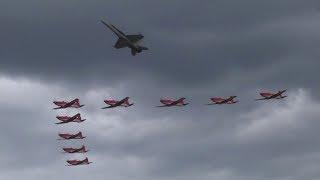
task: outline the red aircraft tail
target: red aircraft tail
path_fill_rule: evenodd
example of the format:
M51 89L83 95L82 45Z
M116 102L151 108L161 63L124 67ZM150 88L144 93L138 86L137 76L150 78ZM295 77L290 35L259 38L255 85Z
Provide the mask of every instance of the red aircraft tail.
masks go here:
M177 100L178 104L180 104L184 106L189 104L190 103L186 103L183 101L187 98L182 97L184 98L181 98Z
M78 114L74 115L74 118L78 120L81 120L81 114L80 113L76 113Z
M80 133L77 133L76 137L83 138L85 137L82 135L82 132L78 132Z
M88 163L89 165L89 161L87 157L83 160L84 163Z
M131 106L135 103L129 103L129 98L128 96L125 100L124 104L127 106Z

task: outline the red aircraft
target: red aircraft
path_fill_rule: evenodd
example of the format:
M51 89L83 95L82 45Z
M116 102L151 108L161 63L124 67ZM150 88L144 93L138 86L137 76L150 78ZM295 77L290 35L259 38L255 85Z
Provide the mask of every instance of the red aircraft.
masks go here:
M87 165L93 162L89 162L88 158L86 157L85 159L81 160L69 160L65 161L69 164L66 166L72 166L83 165Z
M125 97L125 98L119 101L115 100L104 100L105 103L109 105L109 106L101 108L103 109L112 108L120 106L124 107L128 107L133 105L133 103L130 104L129 101L129 97Z
M165 105L156 106L159 107L164 107L179 106L185 106L189 104L190 103L186 103L183 101L187 98L181 98L177 100L167 99L162 98L161 100L160 98L160 102Z
M62 124L71 122L75 122L79 123L84 121L87 119L81 119L81 117L80 113L77 113L77 114L71 117L69 116L56 116L57 119L61 121L62 122L55 123L58 124Z
M231 96L227 98L215 97L209 99L213 102L206 105L212 105L219 104L217 105L224 104L234 104L238 102L237 100L233 100L238 96Z
M57 134L63 139L57 139L59 140L63 140L78 139L83 139L86 137L82 135L82 132L79 132L75 134L61 133Z
M83 145L79 148L62 148L65 153L85 153L89 151L89 149L88 151L84 145Z
M80 105L79 99L77 98L69 102L63 101L54 101L53 103L58 106L60 106L52 109L62 109L71 107L74 108L79 108L84 106L85 105Z
M276 92L278 93L266 92L261 92L260 95L264 98L256 99L254 100L262 100L277 99L282 99L288 96L284 96L282 95L285 91L286 93L286 90L282 90L280 91Z

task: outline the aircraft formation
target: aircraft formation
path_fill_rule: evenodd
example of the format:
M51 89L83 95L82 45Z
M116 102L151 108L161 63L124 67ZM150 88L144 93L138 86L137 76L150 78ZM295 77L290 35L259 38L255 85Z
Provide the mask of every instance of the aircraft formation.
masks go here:
M78 113L72 116L56 116L56 118L59 122L54 123L56 124L77 123L81 123L87 120L82 118L80 113ZM80 102L78 98L75 99L69 102L65 101L56 101L52 102L58 107L52 108L56 110L58 109L75 108L80 108L84 106L80 104ZM85 139L86 137L87 136L83 136L82 132L80 130L79 132L74 134L70 133L58 133L59 138L56 140L76 140ZM62 149L64 153L72 154L77 153L81 153L83 154L88 152L89 151L84 144L80 147L63 147ZM88 160L88 157L85 157L83 160L75 159L66 160L68 166L89 165L87 164L93 163Z
M100 109L105 109L119 107L129 107L133 105L135 103L130 103L129 101L129 97L125 97L125 98L121 100L117 100L109 99L103 101L109 106L103 107ZM158 107L162 107L181 106L185 106L189 104L190 103L185 102L186 98L183 97L178 99L161 98L160 101L161 105L155 106ZM230 96L228 97L214 97L210 98L210 103L206 104L207 105L213 105L230 104L234 104L239 102L240 101L236 100L237 96ZM261 97L262 98L256 99L254 100L256 101L261 100L282 99L287 97L287 96L282 94L286 92L286 90L281 90L277 92L273 92L265 91L259 93Z
M106 109L120 107L129 107L135 104L129 102L129 97L126 97L120 100L108 99L104 100L104 102L107 106L100 108L102 109ZM162 105L155 106L158 107L166 107L179 106L177 107L185 106L189 104L185 102L186 98L183 97L178 99L171 99L163 98L159 100ZM233 104L238 103L237 96L231 96L227 97L214 97L210 98L210 103L205 105L212 105ZM56 116L56 119L60 121L54 124L78 123L81 123L87 120L82 118L80 112L72 116ZM285 90L281 90L275 93L271 92L259 92L261 98L255 99L256 101L261 100L269 100L274 99L279 100L287 97L286 95L282 95L287 91ZM65 101L56 101L52 102L58 107L52 108L55 109L78 108L85 106L81 105L79 99L77 98L69 102ZM57 140L76 140L85 139L85 137L80 130L79 132L74 134L68 133L58 133L59 139ZM62 148L63 152L68 154L79 153L85 154L89 151L84 144L80 147L66 147ZM66 160L68 166L88 165L91 163L88 159L88 157L84 157L84 159L76 159Z
M111 24L101 20L101 23L113 32L118 38L117 42L115 43L114 48L118 49L127 47L131 49L131 53L134 57L138 53L140 53L144 50L148 50L148 48L139 44L139 42L145 37L141 34L127 35ZM108 99L104 100L104 102L107 106L102 107L101 109L106 109L120 107L129 107L135 104L130 102L129 101L129 97L126 97L120 100ZM178 99L162 98L160 100L161 105L155 107L171 107L176 106L181 107L190 104L186 102L186 98L182 97ZM209 103L204 105L213 105L234 104L238 103L237 96L230 96L228 97L213 97L209 99ZM81 123L87 120L82 118L80 112L72 116L56 116L56 118L59 122L54 123L56 124ZM265 91L259 93L262 98L255 99L255 101L276 99L277 100L282 99L287 97L286 95L282 95L287 91L285 90L281 90L277 92L269 92ZM81 105L79 99L77 98L71 101L56 101L52 102L58 107L52 109L80 108L85 105ZM70 133L58 133L59 139L57 140L79 140L87 138L80 131L74 134ZM80 153L84 154L89 151L85 145L78 147L63 147L62 149L64 153L72 154L76 153ZM89 165L91 163L87 156L82 159L72 159L66 160L67 166Z

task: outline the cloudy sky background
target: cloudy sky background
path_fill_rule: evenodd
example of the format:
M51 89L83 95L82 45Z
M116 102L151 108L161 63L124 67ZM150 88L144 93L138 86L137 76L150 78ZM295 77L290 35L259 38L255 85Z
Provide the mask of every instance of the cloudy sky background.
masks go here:
M194 1L189 0L179 1L116 0L100 1L68 0L46 1L34 0L25 1L11 0L0 0L0 110L1 116L0 137L0 178L14 180L73 179L156 180L216 180L318 180L320 176L320 150L319 129L320 105L319 87L320 3L316 1L282 0L258 1L254 0ZM104 19L129 34L142 33L145 37L142 43L150 49L133 57L128 49L117 50L112 47L116 41L116 37L100 23L99 19ZM82 155L68 155L61 153L61 147L78 146L86 144L90 150L88 157L94 163L89 166L75 167L65 167L65 160L86 157ZM278 90L288 89L288 98L282 101L254 102L260 90ZM63 99L70 100L78 96L86 106L79 110L69 110L53 111L52 101ZM101 110L105 98L120 98L130 96L135 105L129 108ZM161 97L186 97L191 104L182 108L155 108ZM54 125L56 115L73 115L79 111L88 120L81 124ZM204 106L212 96L224 96L237 95L240 103L229 106ZM80 129L88 139L81 141L61 142L56 140L58 132L78 132Z

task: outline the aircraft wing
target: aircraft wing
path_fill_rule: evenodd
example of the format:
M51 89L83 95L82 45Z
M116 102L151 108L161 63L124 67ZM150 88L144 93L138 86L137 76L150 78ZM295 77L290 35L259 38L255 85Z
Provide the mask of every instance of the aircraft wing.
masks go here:
M268 98L262 98L258 99L255 99L255 101L262 100L266 100Z
M70 102L69 102L63 106L60 107L62 108L66 108L71 106L77 102L74 100Z
M69 119L69 120L58 122L54 124L64 124L72 122L79 122L77 123L85 121L87 119L74 120L76 119Z
M127 41L124 39L123 38L119 38L115 45L113 46L117 49L118 49L122 48L127 47Z
M101 23L108 27L111 31L112 31L120 38L124 37L126 35L124 33L111 24L109 24L101 20Z
M107 106L100 109L106 109L116 107L112 105L109 105L111 106Z
M169 107L171 105L158 105L160 106L155 106L158 107Z
M55 123L56 124L62 124L69 123L69 121L64 121Z
M113 25L111 24L112 27L121 34L121 35L126 36L125 33L124 33Z
M142 39L143 39L144 36L140 35L126 35L126 36L130 41L134 43L140 41Z
M282 90L284 91L279 91L278 93L274 94L268 98L272 99L270 98L276 98L282 95L286 90Z

